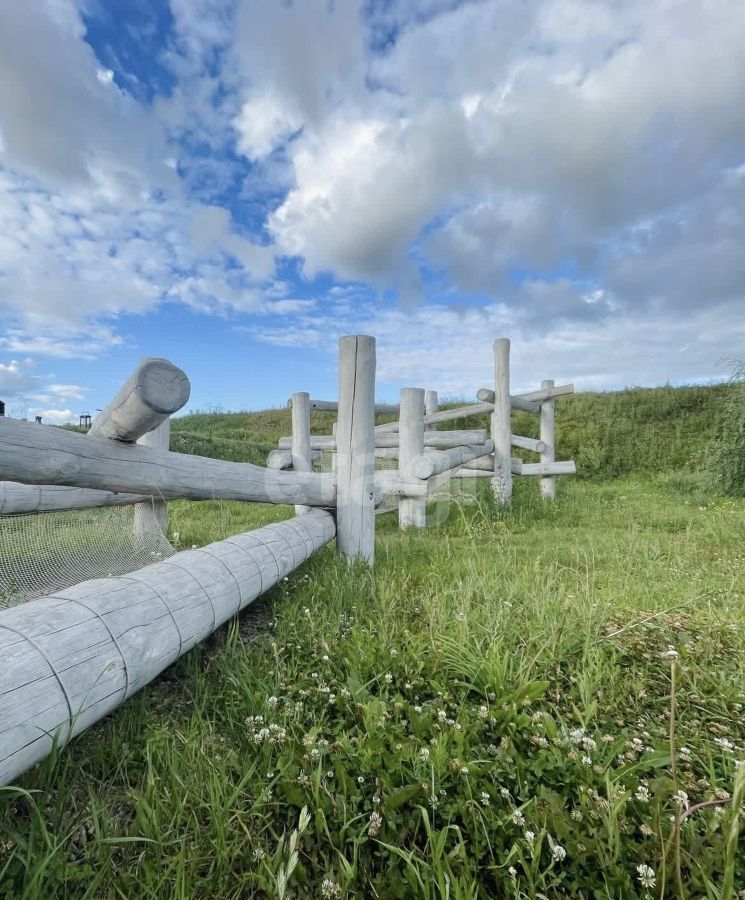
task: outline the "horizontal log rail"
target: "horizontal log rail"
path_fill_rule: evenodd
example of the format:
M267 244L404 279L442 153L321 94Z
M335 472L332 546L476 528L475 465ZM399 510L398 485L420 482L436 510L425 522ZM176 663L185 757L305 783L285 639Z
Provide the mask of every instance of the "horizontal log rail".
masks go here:
M574 461L559 461L551 463L526 463L521 460L513 458L512 463L512 473L516 475L545 477L559 475L571 475L576 474L576 466ZM452 477L490 477L493 471L493 457L484 457L470 462L456 471ZM486 464L484 460L489 460L490 466Z
M486 432L483 428L474 430L424 431L424 445L439 448L463 445L470 445L482 443L486 440ZM317 450L335 451L337 447L337 441L335 435L310 435L310 448ZM391 432L377 432L375 436L375 449L396 448L399 444L399 434ZM278 449L291 449L292 436L281 436L278 441Z
M335 537L334 517L324 510L313 510L303 515L174 556L123 576L90 580L42 599L0 611L0 783L9 783L50 753L55 742L63 745L115 709L157 675Z
M142 494L121 493L102 490L92 490L73 487L46 485L31 485L14 482L0 482L0 516L117 506L130 505L153 500L150 496Z
M247 463L241 463L155 450L141 445L123 443L53 427L0 418L0 478L28 484L59 485L148 495L165 499L220 499L330 507L336 503L335 477L329 474L274 471Z
M424 425L435 425L441 423L486 413L491 413L493 410L493 403L477 403L440 411L435 413L424 416ZM398 432L399 428L399 421L377 425L375 429L376 433Z
M510 396L512 408L534 413L540 413L540 403L553 398L574 393L574 384L566 384L530 392L525 392ZM482 402L494 403L494 391L487 388L482 388L477 391L477 398Z
M338 412L339 405L337 401L333 401L310 399L309 404L311 409L319 411ZM375 403L374 409L376 414L396 414L400 411L398 404ZM287 402L287 408L292 408L292 397Z
M421 479L427 479L433 476L458 467L484 455L484 450L488 454L493 453L494 446L492 441L488 441L484 444L475 446L460 446L441 451L434 451L417 457L412 461L410 469L412 474Z

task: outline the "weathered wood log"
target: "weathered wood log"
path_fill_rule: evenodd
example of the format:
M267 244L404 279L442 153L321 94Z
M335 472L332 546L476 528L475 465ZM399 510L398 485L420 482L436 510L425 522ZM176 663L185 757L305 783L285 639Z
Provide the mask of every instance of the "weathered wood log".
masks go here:
M542 401L540 417L540 436L547 446L541 451L540 460L541 464L550 465L555 461L555 400L551 398ZM540 493L543 498L549 500L555 499L556 491L556 482L554 477L549 475L540 478ZM541 384L541 391L550 392L554 387L554 380L544 380Z
M310 408L310 395L306 392L295 392L291 399L292 444L291 449L293 470L297 472L310 472L312 465L310 439L311 435ZM309 511L310 507L303 505L295 505L296 516Z
M336 497L335 478L327 474L274 471L247 463L240 463L154 450L148 447L84 435L64 429L0 418L0 478L30 484L63 484L69 486L147 495L162 499L226 499L287 504L301 503L312 506L334 506Z
M494 396L494 409L491 419L491 436L494 443L494 475L492 481L492 488L497 502L501 504L511 503L512 491L511 450L511 408L509 363L510 353L510 339L502 338L496 340L493 345L495 381Z
M146 502L150 499L147 495L122 493L100 490L91 490L72 487L45 485L31 485L3 480L0 484L0 516L114 506L120 506Z
M62 745L111 712L176 660L332 539L336 530L330 513L316 509L305 515L185 552L126 575L87 581L59 593L0 611L0 784L10 783L49 753L55 740Z
M467 463L466 467L470 469L477 469L493 475L494 463L494 458L493 453L488 455L484 455L471 460ZM512 474L520 474L524 462L518 457L511 457L511 468Z
M94 420L88 433L92 436L97 436L125 442L132 442L156 428L172 414L182 408L188 400L190 393L190 383L185 373L167 360L158 358L145 358L117 393L111 402Z
M337 412L339 408L339 402L322 400L310 399L309 402L311 409L322 411ZM394 414L398 413L399 409L398 405L392 404L379 403L374 406L375 414ZM287 402L288 407L292 407L292 397Z
M524 392L519 395L523 399L540 403L560 396L569 395L574 393L574 385L570 383L562 385L555 385L549 388L541 388L540 390L531 392Z
M522 471L521 475L534 476L572 475L576 473L576 466L574 461L555 461L550 463L523 463Z
M494 446L492 440L474 447L461 446L442 451L433 451L427 454L423 454L415 458L410 465L410 470L412 474L421 479L426 479L441 473L458 467L478 458L484 458L484 454L492 454Z
M436 415L438 411L438 396L437 391L431 390L425 390L425 426L427 423L427 418ZM432 430L437 430L437 424L431 422L430 425Z
M511 437L511 445L517 447L539 453L546 451L546 443L542 440L512 434Z
M482 429L465 430L424 431L424 445L437 448L482 443L486 440L486 431ZM398 432L374 432L374 449L385 448L394 448L399 446L399 437ZM310 441L311 449L331 451L337 450L337 438L332 435L311 435ZM290 449L292 442L291 436L281 436L278 441L278 448L283 449Z
M539 414L540 410L540 404L533 401L525 400L519 395L512 394L511 397L511 404L514 409L534 414ZM494 391L487 388L482 388L477 391L477 398L481 401L493 404Z
M440 423L485 413L491 413L493 410L493 403L478 403L445 410L425 415L424 420L424 426L435 426ZM376 426L376 434L392 432L398 432L399 428L399 422L397 421Z
M157 529L167 536L168 518L167 503L161 499L151 498L147 501L136 504L134 509L133 530L136 537L143 537ZM155 429L140 437L136 443L161 451L168 452L170 444L170 421L168 417Z
M400 394L399 469L400 476L404 478L412 474L411 468L415 460L424 453L424 413L425 393L423 389L415 388L402 388ZM426 501L422 499L406 498L399 502L399 528L403 530L410 527L421 528L426 527Z
M351 561L359 557L371 566L374 559L375 527L374 446L374 398L376 361L375 338L363 335L343 336L339 342L339 407L335 443L337 451L337 548Z
M269 453L266 464L266 468L275 470L292 469L292 450L276 449ZM321 451L311 450L310 455L311 463L321 458Z
M428 494L426 482L413 477L401 476L397 470L381 470L374 473L374 487L377 506L384 496L392 496L418 498L426 498Z

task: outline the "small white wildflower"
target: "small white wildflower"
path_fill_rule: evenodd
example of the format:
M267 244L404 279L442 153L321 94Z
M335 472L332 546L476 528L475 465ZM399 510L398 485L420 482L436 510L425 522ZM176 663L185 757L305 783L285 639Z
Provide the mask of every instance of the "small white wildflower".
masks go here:
M648 837L653 835L654 833L653 829L646 823L643 823L640 827L640 831L643 836Z
M488 717L489 713L488 707L482 704L479 708L478 713L480 717L484 719Z
M679 658L679 653L670 645L664 655L667 660L674 661Z
M279 699L275 696L271 696L267 699L267 703L271 708L275 708L278 704L279 703Z
M383 823L383 818L377 811L373 811L370 816L368 827L368 835L372 837L376 836L379 832Z
M499 792L502 797L506 799L510 799L510 791L506 787L502 787Z
M517 875L517 871L515 867L511 865L508 869L508 873L511 879L515 879Z
M391 684L393 681L393 677L390 673L386 673L385 678L385 680L387 684Z
M430 757L430 750L424 746L420 751L420 757L422 761L427 762Z
M525 824L525 818L519 810L513 813L512 818L513 822L519 827L523 827Z
M641 885L648 890L654 888L656 883L655 871L649 866L645 864L639 864L637 867L638 878Z
M689 800L688 795L684 790L679 790L674 794L672 798L675 803L679 808L683 809L687 809L689 805Z
M460 768L460 772L461 776L466 777L469 775L469 770L467 766L463 766Z
M552 848L552 857L554 861L559 862L564 861L567 855L567 851L561 844L555 843Z
M391 657L395 657L398 655L398 651L394 648L391 648L390 651L390 655Z
M645 803L649 802L650 798L650 792L648 788L645 783L640 783L637 788L635 794L635 798L641 802Z
M364 780L365 780L363 776L358 776L357 780L359 784L364 784Z
M321 887L321 896L327 900L332 900L341 896L341 887L331 879L327 877L323 881Z
M481 794L481 803L484 807L488 807L490 804L490 797L487 792L483 791Z
M524 832L525 841L531 846L533 845L535 838L535 833L529 829Z

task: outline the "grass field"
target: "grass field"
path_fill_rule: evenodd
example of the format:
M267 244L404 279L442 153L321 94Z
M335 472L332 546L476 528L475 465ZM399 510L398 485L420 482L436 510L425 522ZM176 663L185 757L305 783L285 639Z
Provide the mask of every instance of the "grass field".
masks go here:
M368 898L731 898L745 895L745 838L738 833L745 777L745 606L745 500L711 496L692 465L713 432L721 389L687 388L611 395L608 417L591 418L599 403L589 395L562 402L560 439L592 478L561 479L556 504L540 504L535 480L519 480L513 509L500 512L484 490L472 504L441 507L433 529L400 534L393 516L379 518L375 572L348 570L328 546L261 602L262 630L253 621L233 622L102 723L5 792L0 821L0 896L11 898ZM288 430L284 410L265 414L184 418L178 432L194 451L214 455L258 454ZM283 509L222 503L173 503L170 522L182 545L201 544L289 513Z

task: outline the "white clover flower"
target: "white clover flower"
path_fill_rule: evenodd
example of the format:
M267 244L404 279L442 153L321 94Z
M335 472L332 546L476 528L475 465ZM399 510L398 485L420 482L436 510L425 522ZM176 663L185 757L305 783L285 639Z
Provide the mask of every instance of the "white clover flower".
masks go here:
M430 750L424 746L420 751L420 757L422 761L427 762L430 757Z
M515 867L511 865L508 869L508 873L511 879L515 879L517 875L517 871Z
M643 823L640 827L640 831L643 836L648 837L653 835L654 833L653 829L646 823Z
M387 684L391 684L393 681L393 677L390 673L386 673L385 678L385 680Z
M478 713L480 717L484 719L488 717L489 713L488 707L482 704L479 708Z
M674 661L679 658L679 653L670 645L664 655L667 660Z
M469 770L467 766L462 766L460 769L460 775L464 777L468 777L469 773Z
M364 784L365 779L364 778L363 776L358 776L357 781L360 784Z
M390 655L391 657L395 657L398 655L398 651L394 648L391 648L390 651Z
M552 848L552 859L557 862L561 862L565 860L567 855L567 851L561 844L555 843Z
M524 832L524 836L527 843L532 847L535 839L535 833L529 829Z
M502 787L499 792L502 797L506 799L510 798L510 792L508 788L504 787Z
M267 703L271 708L275 708L278 704L279 703L279 699L275 696L271 696L267 699Z
M490 798L489 794L484 790L481 794L481 803L484 807L488 807L490 804Z
M377 811L373 811L370 816L368 827L368 835L372 837L376 836L379 832L383 823L383 818Z
M321 896L327 900L332 900L341 896L341 887L331 879L327 877L323 881L321 887Z
M650 792L648 788L645 783L640 783L636 790L635 794L635 798L641 802L648 803L650 799Z
M258 861L262 860L265 856L265 852L263 848L258 845L253 851L253 856L254 860Z
M582 763L588 766L592 766L592 758L588 755L583 755L581 758Z
M517 809L512 816L512 821L519 827L523 827L525 824L525 819L522 813Z
M649 866L645 864L639 864L637 867L638 878L641 885L648 890L654 888L656 883L656 878L654 870Z
M688 795L684 790L679 790L674 794L672 798L674 802L679 808L683 809L687 809L689 805L689 800Z

